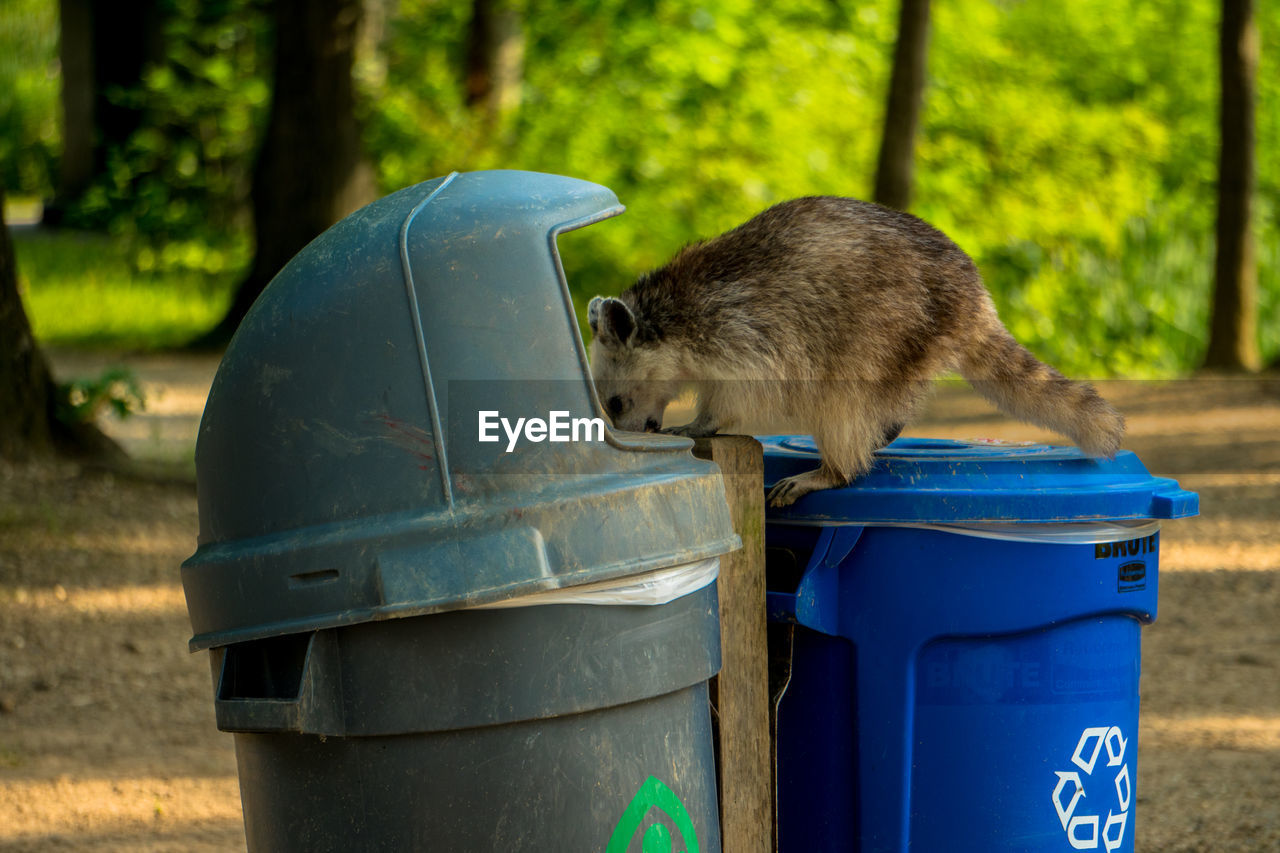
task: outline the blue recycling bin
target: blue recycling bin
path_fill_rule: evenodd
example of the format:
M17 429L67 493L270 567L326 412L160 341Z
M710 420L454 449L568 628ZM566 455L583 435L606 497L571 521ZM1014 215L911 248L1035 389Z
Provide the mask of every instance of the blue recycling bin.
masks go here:
M776 722L778 836L780 853L853 850L859 853L1134 850L1141 626L1157 617L1159 522L1197 514L1199 498L1171 480L1153 477L1134 454L1123 450L1112 460L1091 459L1073 447L901 438L879 453L874 470L848 488L818 492L767 516L766 539ZM766 489L781 478L816 466L818 452L808 436L764 437Z

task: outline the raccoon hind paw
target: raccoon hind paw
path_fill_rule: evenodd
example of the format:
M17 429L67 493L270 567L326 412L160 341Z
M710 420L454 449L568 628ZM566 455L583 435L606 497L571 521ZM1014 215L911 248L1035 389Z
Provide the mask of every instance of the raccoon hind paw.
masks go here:
M822 468L780 479L767 494L768 505L778 508L789 506L811 492L840 487L847 485L847 481Z

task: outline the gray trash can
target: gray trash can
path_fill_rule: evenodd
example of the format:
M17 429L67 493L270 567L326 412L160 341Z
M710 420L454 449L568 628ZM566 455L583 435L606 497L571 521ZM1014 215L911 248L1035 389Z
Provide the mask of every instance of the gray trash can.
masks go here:
M230 345L213 384L197 441L200 545L181 573L193 627L192 651L211 649L218 728L234 733L250 850L544 850L720 849L706 681L720 668L714 578L719 556L737 547L716 466L694 459L684 438L614 433L603 425L555 244L557 234L620 213L612 192L578 180L518 171L454 174L400 191L347 217L304 249L266 289Z

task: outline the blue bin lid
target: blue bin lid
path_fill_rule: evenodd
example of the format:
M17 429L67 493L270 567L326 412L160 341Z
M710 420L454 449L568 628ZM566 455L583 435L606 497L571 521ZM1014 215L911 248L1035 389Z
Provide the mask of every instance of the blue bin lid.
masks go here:
M769 520L811 524L834 523L898 523L1071 522L1179 518L1198 515L1198 494L1181 489L1175 480L1152 476L1133 452L1122 450L1111 460L1089 457L1077 448L1037 444L910 438L899 438L877 453L873 469L847 487L810 493L788 508L768 508ZM811 436L759 436L764 448L766 490L785 477L817 467L820 456Z

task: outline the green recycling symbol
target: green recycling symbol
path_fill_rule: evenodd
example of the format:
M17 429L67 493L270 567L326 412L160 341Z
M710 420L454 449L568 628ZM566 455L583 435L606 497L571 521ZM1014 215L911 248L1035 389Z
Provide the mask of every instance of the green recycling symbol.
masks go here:
M679 831L684 843L686 853L700 853L696 832L688 812L679 798L670 788L655 776L649 776L642 784L624 811L609 840L605 853L625 853L651 807L656 807L670 818ZM664 823L652 823L644 833L642 844L642 853L674 853L673 842L669 828Z

